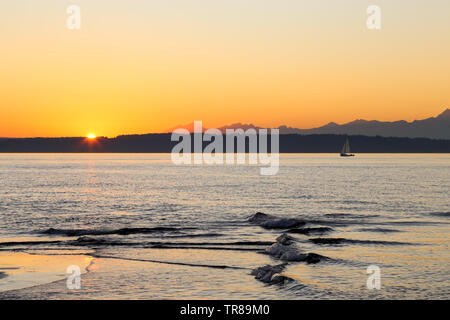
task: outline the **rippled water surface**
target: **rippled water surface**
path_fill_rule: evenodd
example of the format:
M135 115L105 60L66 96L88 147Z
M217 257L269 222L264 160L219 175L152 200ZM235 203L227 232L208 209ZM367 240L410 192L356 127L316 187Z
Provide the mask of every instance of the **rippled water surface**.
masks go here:
M277 176L260 176L257 166L174 166L166 154L1 154L0 162L0 298L63 299L71 298L90 299L255 299L353 299L450 298L450 254L449 247L450 225L450 155L361 154L349 159L343 159L334 154L281 155L280 170ZM305 228L328 227L330 231L319 234L290 233L300 251L316 253L329 258L318 263L289 262L282 274L295 280L279 285L268 285L257 280L250 274L252 269L269 264L274 265L283 262L263 252L285 229L266 229L247 220L258 211L280 217L295 218L306 222ZM81 290L66 289L66 267L77 264L83 272ZM367 268L372 264L381 269L381 290L367 290ZM320 243L319 239L338 238L337 243Z

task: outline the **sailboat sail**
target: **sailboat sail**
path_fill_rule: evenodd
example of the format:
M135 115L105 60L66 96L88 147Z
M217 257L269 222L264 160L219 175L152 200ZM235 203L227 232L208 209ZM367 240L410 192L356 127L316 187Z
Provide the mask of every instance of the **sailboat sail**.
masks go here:
M350 153L350 147L348 138L347 138L345 143L342 149L341 153L344 154Z

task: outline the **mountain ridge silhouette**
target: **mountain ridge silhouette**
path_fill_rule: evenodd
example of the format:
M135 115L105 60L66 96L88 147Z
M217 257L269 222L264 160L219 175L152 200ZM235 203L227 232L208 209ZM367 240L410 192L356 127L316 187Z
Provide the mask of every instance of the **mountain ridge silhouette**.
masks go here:
M350 135L378 136L387 137L427 138L436 139L450 139L450 109L448 108L435 117L431 117L420 120L414 120L410 122L405 120L389 121L385 121L358 119L346 123L340 124L335 122L331 122L319 127L308 129L303 129L291 127L285 125L281 125L274 129L279 129L281 134L327 134ZM252 129L258 130L263 128L253 124L245 124L238 122L217 128L224 133L228 129L233 129L242 128L243 130ZM169 133L178 128L186 128L189 132L193 132L193 123L175 127L165 132ZM208 130L204 126L203 131Z

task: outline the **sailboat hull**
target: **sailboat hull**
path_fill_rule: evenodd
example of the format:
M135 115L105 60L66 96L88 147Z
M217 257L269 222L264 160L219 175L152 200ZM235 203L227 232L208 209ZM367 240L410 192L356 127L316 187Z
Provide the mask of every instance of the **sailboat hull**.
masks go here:
M352 157L356 155L352 154L341 153L340 156L343 157Z

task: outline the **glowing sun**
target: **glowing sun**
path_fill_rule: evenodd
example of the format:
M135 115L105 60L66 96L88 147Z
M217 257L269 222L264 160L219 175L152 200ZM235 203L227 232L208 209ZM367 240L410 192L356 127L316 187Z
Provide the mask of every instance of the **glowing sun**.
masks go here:
M96 135L92 134L88 134L87 137L89 139L95 139L96 137Z

